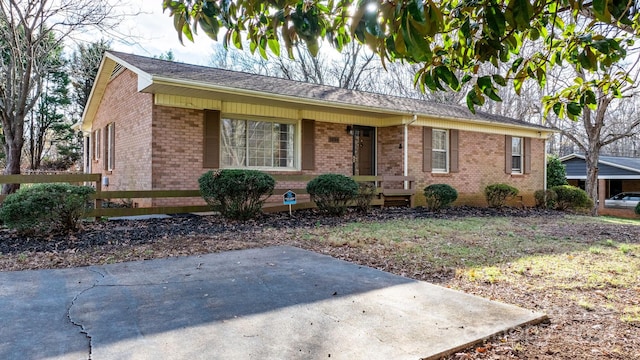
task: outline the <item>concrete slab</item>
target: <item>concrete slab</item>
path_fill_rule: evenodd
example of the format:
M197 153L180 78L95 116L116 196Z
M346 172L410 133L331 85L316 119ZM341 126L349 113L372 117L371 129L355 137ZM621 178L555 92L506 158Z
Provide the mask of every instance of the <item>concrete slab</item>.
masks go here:
M416 359L437 357L518 325L543 321L546 317L542 314L420 282L291 247L275 247L197 256L73 269L0 273L0 359L380 359Z

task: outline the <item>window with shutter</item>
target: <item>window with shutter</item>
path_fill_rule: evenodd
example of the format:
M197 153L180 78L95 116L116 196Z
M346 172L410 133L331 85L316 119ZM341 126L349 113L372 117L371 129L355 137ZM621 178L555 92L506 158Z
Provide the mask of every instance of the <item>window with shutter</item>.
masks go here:
M527 138L511 136L505 136L505 172L509 174L527 174L531 172L531 138Z

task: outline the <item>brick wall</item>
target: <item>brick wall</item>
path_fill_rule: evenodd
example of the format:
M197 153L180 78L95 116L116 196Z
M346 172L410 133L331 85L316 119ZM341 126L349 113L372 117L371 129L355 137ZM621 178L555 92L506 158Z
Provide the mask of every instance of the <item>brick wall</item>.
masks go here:
M138 92L137 87L137 76L128 69L121 73L108 84L92 125L92 131L101 128L103 135L109 123L115 123L115 158L113 171L104 171L104 148L106 144L103 137L101 141L101 155L99 160L92 160L92 173L99 173L109 178L109 186L102 189L107 190L150 190L152 174L151 169L152 148L151 141L152 95ZM142 206L147 206L150 202L146 200L134 200Z
M421 205L425 203L421 192L428 184L443 183L451 185L458 191L459 195L456 205L486 206L483 191L485 186L495 183L507 183L519 189L524 204L528 206L535 205L533 193L544 186L544 140L538 139L532 139L531 160L531 174L517 175L506 174L504 169L505 157L505 136L492 134L464 131L459 131L459 172L446 174L426 173L422 171L422 127L409 127L409 141L412 147L409 153L409 176L416 176L418 193L417 204ZM519 205L517 202L511 205Z
M203 111L152 105L152 95L137 92L136 74L126 71L109 83L94 122L94 128L103 128L110 122L116 122L116 143L115 170L104 175L110 176L111 190L173 189L198 189L197 179L208 170L202 168L203 138ZM482 206L486 205L482 192L486 185L499 182L508 183L520 189L525 205L534 205L533 192L544 185L544 140L532 139L532 173L525 175L513 175L504 173L504 136L466 131L459 131L459 172L447 174L423 173L422 168L422 127L408 126L409 145L409 175L416 176L418 195L426 185L436 183L447 183L455 187L459 193L458 205L466 204ZM316 152L316 170L292 173L313 175L328 173L352 174L352 137L347 133L345 124L324 123L319 120L316 124L315 146ZM377 128L377 175L403 175L403 126ZM202 204L202 200L158 199L152 203L156 206L165 205ZM102 160L93 163L94 173L103 168ZM418 206L424 201L419 195Z
M403 142L404 131L402 126L396 126L392 127L377 128L377 138L378 142L377 153L378 165L377 163L378 175L403 175L403 158L404 150L399 148L399 147Z
M154 189L171 190L187 190L198 189L198 178L209 169L203 169L203 111L159 106L154 106L152 127L153 141L152 183ZM154 200L154 206L159 206L205 204L201 199L193 199L168 198Z
M346 132L346 126L342 124L326 123L316 121L315 126L316 131L315 138L315 170L306 172L304 174L312 174L335 173L351 176L353 173L353 165L352 161L353 147L352 136ZM337 143L328 141L330 137L339 139Z

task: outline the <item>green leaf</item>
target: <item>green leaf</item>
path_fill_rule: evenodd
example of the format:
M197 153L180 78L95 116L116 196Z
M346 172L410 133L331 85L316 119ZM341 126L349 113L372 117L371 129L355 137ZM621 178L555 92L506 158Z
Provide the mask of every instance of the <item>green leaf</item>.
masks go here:
M494 74L492 77L494 82L501 86L506 86L507 84L507 83L504 77L498 74Z
M513 72L517 71L520 66L524 60L524 59L522 56L514 61L512 65L511 70Z
M232 40L235 47L239 49L242 49L242 45L241 36L240 32L238 30L234 30L232 34Z
M486 7L485 10L485 21L488 26L496 36L496 37L500 37L504 35L506 30L506 23L505 16L497 5L493 4Z
M554 103L552 108L553 108L554 113L559 117L562 117L563 109L563 105L561 102L558 102Z
M451 89L455 91L459 90L460 86L458 79L455 75L447 66L442 65L435 68L435 73L438 78L446 83Z
M419 0L410 0L407 5L407 9L413 18L419 22L424 22L426 21L426 17L424 11L424 5L423 1Z
M478 77L477 83L481 90L483 91L487 88L491 88L493 87L491 77L488 76Z
M582 108L580 104L575 102L569 102L567 105L567 110L569 115L578 116L582 113Z
M592 4L593 6L593 10L595 14L597 19L602 21L605 22L610 22L611 20L611 15L608 9L608 1L606 0L593 0Z
M280 45L277 39L272 39L274 38L270 39L269 39L267 43L269 48L275 56L280 56Z

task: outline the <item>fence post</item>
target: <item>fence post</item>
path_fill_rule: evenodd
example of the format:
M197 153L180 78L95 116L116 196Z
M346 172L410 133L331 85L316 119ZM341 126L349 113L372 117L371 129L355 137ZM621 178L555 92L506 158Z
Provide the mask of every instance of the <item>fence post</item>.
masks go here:
M95 190L96 188L96 197L94 201L95 217L95 221L97 221L101 220L101 212L102 206L101 189L102 185L101 178L100 178L95 181L96 185Z

